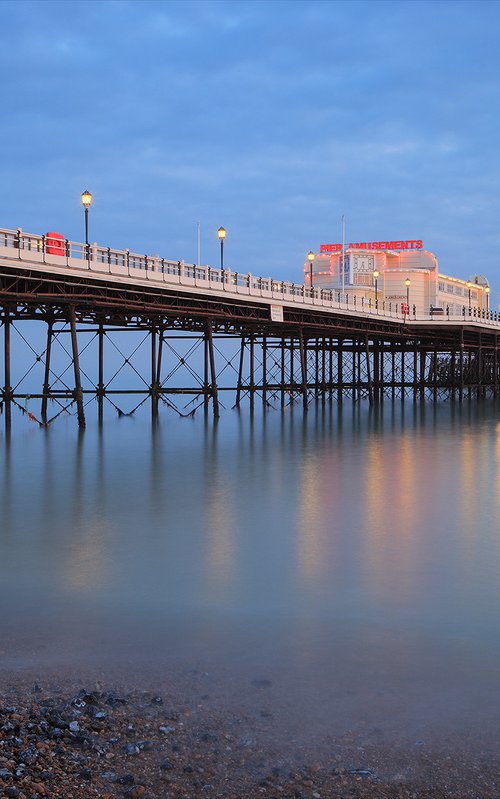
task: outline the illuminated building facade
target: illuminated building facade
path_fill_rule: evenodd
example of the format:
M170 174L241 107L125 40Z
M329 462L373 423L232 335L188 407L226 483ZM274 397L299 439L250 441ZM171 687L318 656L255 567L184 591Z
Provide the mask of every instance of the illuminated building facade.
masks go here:
M414 306L417 313L429 313L431 308L440 308L451 315L463 313L464 308L489 310L489 283L482 275L474 275L467 281L439 273L436 255L424 249L421 239L408 241L376 242L350 244L342 251L341 244L324 244L304 265L305 284L318 289L332 289L369 302L397 304L409 302L410 308Z

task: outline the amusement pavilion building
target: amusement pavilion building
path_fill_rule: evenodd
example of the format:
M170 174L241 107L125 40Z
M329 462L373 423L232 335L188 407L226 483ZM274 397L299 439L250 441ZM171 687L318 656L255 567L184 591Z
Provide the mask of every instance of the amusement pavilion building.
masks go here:
M349 243L344 249L341 244L321 244L319 253L310 252L304 266L305 284L320 289L329 289L342 292L356 299L358 303L366 302L379 305L383 303L396 305L406 303L418 313L426 313L438 308L451 315L467 313L469 308L490 311L490 288L487 279L480 275L472 275L468 281L442 274L438 270L438 261L434 254L424 249L421 240Z

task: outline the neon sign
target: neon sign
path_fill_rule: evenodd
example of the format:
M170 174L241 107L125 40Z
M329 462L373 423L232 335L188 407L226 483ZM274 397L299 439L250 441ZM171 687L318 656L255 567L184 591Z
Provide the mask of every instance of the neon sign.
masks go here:
M419 250L423 248L423 244L422 240L399 240L397 241L384 241L349 243L346 249L379 250ZM342 251L342 244L321 244L319 253L337 253Z

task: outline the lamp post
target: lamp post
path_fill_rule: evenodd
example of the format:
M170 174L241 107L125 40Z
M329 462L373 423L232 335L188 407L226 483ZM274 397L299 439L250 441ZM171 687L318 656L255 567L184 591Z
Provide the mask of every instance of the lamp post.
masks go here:
M218 237L220 241L220 265L222 280L224 283L224 240L227 234L227 232L225 228L221 226L217 232Z
M486 312L488 315L489 311L489 301L490 287L488 286L485 287L486 303Z
M90 268L89 234L88 233L88 222L89 208L92 202L92 197L91 193L86 189L81 196L81 202L84 207L85 221L85 233L86 255Z
M378 270L374 270L373 272L373 276L375 288L375 307L377 310L378 306L378 279L380 274Z
M407 313L409 316L409 296L411 281L408 277L405 281L406 291L406 297Z
M313 251L309 251L308 255L307 256L309 263L310 284L310 288L312 292L313 286L313 264L315 259L315 255Z
M472 283L469 281L467 281L468 295L468 303L469 311L470 313L471 305L471 291Z

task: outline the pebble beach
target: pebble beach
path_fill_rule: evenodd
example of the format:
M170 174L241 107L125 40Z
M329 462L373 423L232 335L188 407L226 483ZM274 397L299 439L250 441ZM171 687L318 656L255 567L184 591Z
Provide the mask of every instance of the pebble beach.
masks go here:
M103 799L189 799L196 797L239 799L494 799L500 794L498 763L491 751L459 749L456 741L440 748L419 740L412 745L363 744L357 737L345 735L310 746L305 739L280 741L276 737L276 719L266 700L267 680L255 680L248 690L252 700L230 710L218 706L203 692L203 675L191 676L189 686L162 685L160 690L137 690L101 682L32 682L3 675L0 691L0 796L9 799L87 799L94 796Z

